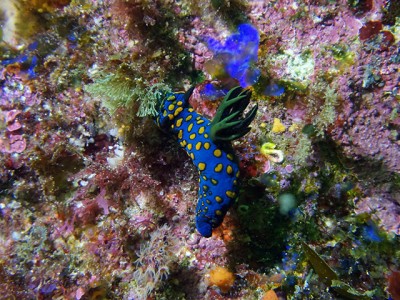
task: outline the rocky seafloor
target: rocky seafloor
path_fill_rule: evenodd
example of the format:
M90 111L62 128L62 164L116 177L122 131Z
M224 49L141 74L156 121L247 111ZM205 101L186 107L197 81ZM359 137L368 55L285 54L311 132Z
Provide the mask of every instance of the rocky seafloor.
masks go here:
M400 49L400 2L379 0L188 1L90 0L1 0L0 8L0 299L400 299ZM161 90L182 91L195 87L189 103L197 112L212 119L226 91L238 84L252 91L251 106L258 103L258 111L248 134L232 142L241 170L240 193L221 224L208 239L196 232L195 221L199 175L190 158L169 135L159 129L151 118L158 109L155 95Z

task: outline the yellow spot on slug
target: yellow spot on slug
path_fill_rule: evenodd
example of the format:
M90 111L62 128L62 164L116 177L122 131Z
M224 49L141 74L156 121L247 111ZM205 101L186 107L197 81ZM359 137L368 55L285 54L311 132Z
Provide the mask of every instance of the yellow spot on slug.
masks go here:
M174 95L172 95L167 98L168 101L172 101L176 99Z
M183 102L182 101L178 101L177 104L178 106L182 106Z
M192 150L192 146L193 146L190 142L187 146L188 151L189 150Z
M168 106L168 110L173 111L175 107L175 105L171 104Z
M189 115L185 118L186 121L190 121L191 120L193 116L191 114Z
M190 156L193 161L195 158L195 157L194 153L190 153Z
M176 123L176 127L180 127L182 125L183 119L181 118L177 120Z
M207 151L210 147L210 143L209 142L205 142L203 146Z
M205 127L203 126L201 126L198 131L199 134L203 134L205 130Z
M192 140L194 140L196 138L196 134L194 133L192 134L188 137Z
M228 165L226 169L226 170L229 175L233 173L233 169L231 165Z
M198 142L195 147L197 149L195 150L200 150L202 143L200 142Z
M198 165L198 169L201 171L205 170L206 166L206 164L204 163L199 163Z
M236 193L232 191L228 191L230 190L226 191L226 195L230 198L232 199L236 198Z
M230 152L228 155L227 153L227 158L232 161L233 161L234 157Z
M215 185L219 184L218 183L218 181L214 179L211 179L211 182Z
M175 110L174 115L175 116L176 116L183 111L183 108L181 107L179 107Z
M189 132L191 131L193 127L193 123L189 124L189 125L187 129L188 133Z
M169 121L170 120L172 120L174 116L172 114L168 114Z
M215 213L217 216L221 216L222 215L222 211L220 210L216 210Z
M219 173L223 169L223 165L224 164L220 163L219 164L218 163L214 169L214 171Z
M216 151L215 149L213 153L215 157L219 157L223 154L222 153L220 149L216 149Z
M180 129L178 133L178 138L181 139L182 139L183 133L182 129L181 131Z
M221 203L223 200L220 196L216 196L215 199L218 203Z
M199 120L198 119L197 124L201 124L204 123L204 120Z

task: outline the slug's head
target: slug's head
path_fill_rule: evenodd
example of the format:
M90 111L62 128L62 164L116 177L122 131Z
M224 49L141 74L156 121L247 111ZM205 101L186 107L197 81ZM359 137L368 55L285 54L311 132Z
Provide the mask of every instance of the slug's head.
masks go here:
M173 122L173 119L185 108L189 106L189 102L188 101L193 91L194 87L193 87L184 93L166 93L158 100L158 104L157 115L155 116L157 125L162 129L166 130L170 127Z

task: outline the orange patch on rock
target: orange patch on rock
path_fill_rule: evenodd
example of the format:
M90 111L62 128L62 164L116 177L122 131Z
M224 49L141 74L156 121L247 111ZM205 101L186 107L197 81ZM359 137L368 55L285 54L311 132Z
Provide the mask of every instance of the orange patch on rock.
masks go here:
M212 269L209 274L208 283L209 286L216 286L222 291L220 292L226 293L231 289L235 281L235 278L233 273L226 268L224 267L217 267L213 269Z
M262 300L279 300L279 299L275 292L273 291L275 290L270 290L266 292L263 297Z

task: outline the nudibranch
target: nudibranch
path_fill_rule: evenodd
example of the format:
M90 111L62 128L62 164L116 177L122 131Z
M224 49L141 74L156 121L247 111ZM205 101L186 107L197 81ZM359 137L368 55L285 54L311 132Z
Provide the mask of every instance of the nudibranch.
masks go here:
M256 114L258 106L256 104L246 115L242 115L250 101L251 91L240 87L235 87L226 94L212 121L195 111L189 104L189 99L193 91L193 87L185 93L168 93L161 99L156 117L156 124L166 133L177 138L179 143L191 158L199 171L199 183L198 200L196 210L196 227L201 236L208 237L212 236L212 229L218 227L222 222L224 217L238 195L239 187L239 171L238 162L231 146L231 141L244 135L250 131L250 125Z

